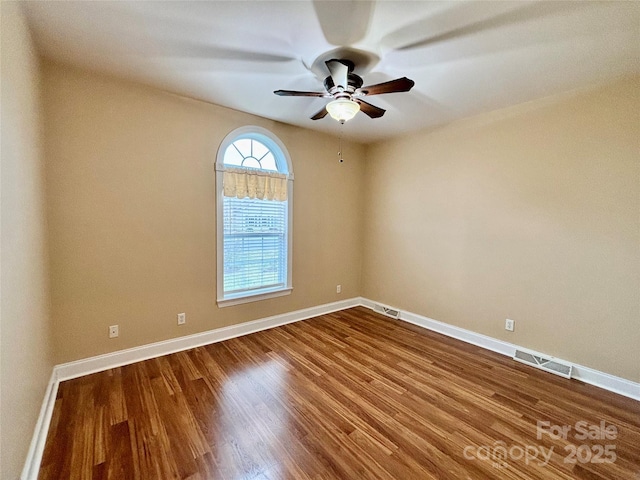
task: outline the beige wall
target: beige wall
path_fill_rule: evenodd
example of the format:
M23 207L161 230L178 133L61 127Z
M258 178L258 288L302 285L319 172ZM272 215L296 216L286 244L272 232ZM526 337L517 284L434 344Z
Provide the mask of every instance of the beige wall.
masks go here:
M640 118L640 82L638 78L624 80L596 91L542 101L462 121L443 128L368 147L365 190L365 249L362 279L364 296L444 322L510 342L635 381L640 381L638 350L640 343ZM514 334L504 331L505 318L517 320Z
M337 163L337 139L202 102L189 100L134 84L55 65L46 65L43 71L47 168L48 217L50 229L53 331L56 364L357 296L360 292L362 183L364 178L363 147L356 144L346 146L346 163ZM265 127L277 135L289 149L294 170L293 294L285 297L221 309L216 306L216 225L214 164L219 143L232 129L251 124ZM108 325L120 325L120 338L108 339ZM186 311L188 324L178 327L175 314ZM342 284L342 294L336 295L336 284Z
M334 138L75 69L49 64L44 67L47 171L51 256L55 362L59 363L360 295L636 381L640 376L634 357L640 313L637 79L620 81L606 88L535 102L368 147L366 155L363 146L349 145L347 163L336 163ZM215 305L215 216L213 163L220 140L230 131L247 123L266 127L280 137L291 151L295 172L294 255L294 293L288 297L221 309ZM108 340L107 326L120 324L121 338ZM504 318L516 319L516 332L504 332ZM188 325L177 327L174 315L185 310ZM334 294L337 283L343 284L343 295Z
M0 317L0 478L10 480L18 478L24 462L53 364L50 354L46 256L46 246L40 140L39 80L38 63L24 20L17 5L12 2L1 2L1 125L1 214L0 282L1 294Z

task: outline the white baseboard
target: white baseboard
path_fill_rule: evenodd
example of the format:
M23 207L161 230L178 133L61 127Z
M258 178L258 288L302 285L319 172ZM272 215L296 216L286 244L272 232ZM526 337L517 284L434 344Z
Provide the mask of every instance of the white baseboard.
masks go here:
M360 298L360 304L373 310L375 303L401 312L399 319L442 334L513 358L516 349L529 350L528 348L513 344L458 327L441 322L413 313L404 311L396 307L383 304L364 298ZM572 377L581 381L630 398L640 401L640 384L629 380L564 360L557 359L574 367ZM537 354L548 357L550 356L543 353Z
M62 381L168 354L241 336L357 306L363 306L372 309L376 302L362 297L358 297L287 313L191 335L145 345L63 364L55 366L45 395L23 471L20 480L36 480L41 462L59 384ZM407 322L513 358L516 349L522 347L409 312L390 307L401 312L400 319ZM636 400L640 400L640 384L573 363L575 378L593 385Z
M51 379L47 388L31 444L20 479L25 480L36 480L38 475L59 384L62 381L164 355L245 335L360 305L359 297L304 309L191 335L154 343L58 365L53 368Z
M49 380L32 439L27 455L24 467L20 477L21 480L33 480L37 479L40 465L44 451L46 439L55 403L59 383L56 378L54 369Z
M304 309L208 331L158 342L58 365L54 369L58 380L62 381L161 356L245 335L341 310L359 305L359 297Z
M389 308L400 311L400 315L399 319L441 334L508 356L513 356L516 350L516 346L506 342L468 330L438 321L419 315L364 298L361 298L361 304L373 310L373 304L382 305Z
M577 364L573 364L573 370L572 377L581 381L630 398L640 401L640 383L633 382L628 380Z

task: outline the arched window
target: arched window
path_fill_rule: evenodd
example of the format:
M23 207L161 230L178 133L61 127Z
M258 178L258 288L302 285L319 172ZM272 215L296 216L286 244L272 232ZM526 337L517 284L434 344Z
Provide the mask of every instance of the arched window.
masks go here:
M251 126L237 129L225 137L218 151L216 165L217 213L217 300L219 306L227 306L289 294L292 289L292 227L293 173L289 155L281 141L266 129Z

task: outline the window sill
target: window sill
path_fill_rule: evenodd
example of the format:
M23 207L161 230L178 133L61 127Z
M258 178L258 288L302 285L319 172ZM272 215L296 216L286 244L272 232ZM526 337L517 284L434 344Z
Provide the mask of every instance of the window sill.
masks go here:
M288 288L279 289L274 291L260 292L242 296L226 298L217 300L217 304L220 308L269 299L291 294L293 287L286 287Z

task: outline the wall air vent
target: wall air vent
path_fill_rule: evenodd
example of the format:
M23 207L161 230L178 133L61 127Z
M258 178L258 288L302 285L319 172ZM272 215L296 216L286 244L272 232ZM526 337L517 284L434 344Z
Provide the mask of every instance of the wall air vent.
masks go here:
M539 354L516 349L513 359L520 362L540 369L566 378L571 378L573 365L563 363L551 358L547 358Z
M391 308L378 304L374 304L374 311L385 315L395 319L398 319L400 315L400 311Z

